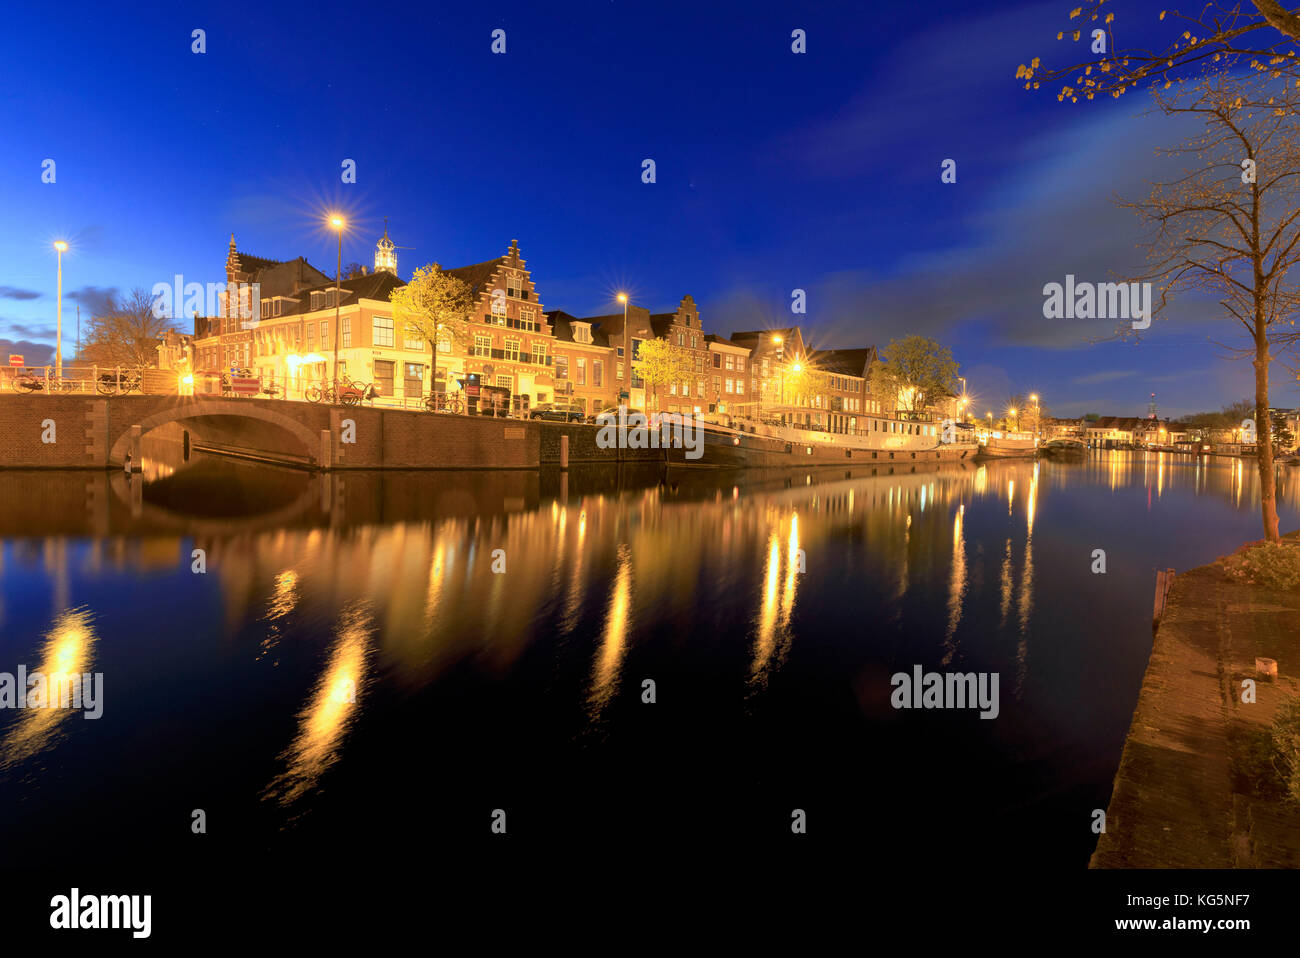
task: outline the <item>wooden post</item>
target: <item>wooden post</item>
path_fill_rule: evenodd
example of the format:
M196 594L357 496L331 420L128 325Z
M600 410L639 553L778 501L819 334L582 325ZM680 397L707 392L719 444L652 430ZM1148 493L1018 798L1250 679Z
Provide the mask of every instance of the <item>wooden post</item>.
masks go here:
M320 468L325 471L332 469L332 437L330 429L322 429L320 432Z
M560 437L560 466L561 470L567 470L569 465L569 437L567 434Z
M142 436L142 426L137 424L130 427L129 455L129 471L137 472L142 470L141 448Z
M1175 570L1171 569L1157 570L1156 588L1154 600L1153 619L1153 628L1158 625L1162 616L1168 594L1171 588L1175 575Z

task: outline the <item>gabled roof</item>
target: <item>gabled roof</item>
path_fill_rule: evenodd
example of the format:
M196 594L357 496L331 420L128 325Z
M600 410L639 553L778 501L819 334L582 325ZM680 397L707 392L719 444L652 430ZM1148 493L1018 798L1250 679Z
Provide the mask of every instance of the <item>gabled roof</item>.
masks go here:
M472 265L449 269L443 271L459 279L469 287L471 295L476 301L494 274L504 263L506 257L502 256L493 259Z
M573 323L589 323L592 327L592 342L578 344L597 346L608 348L609 344L607 332L599 327L592 319L580 319L560 310L554 310L544 314L551 325L553 334L556 340L561 342L572 343L576 342L573 335Z
M362 299L389 301L393 290L405 285L405 281L385 271L378 272L342 280L338 285L341 292L339 305L351 305ZM302 290L295 297L297 301L292 308L286 309L281 315L295 315L314 311L311 307L311 293L331 291L335 288L336 283L330 282Z
M865 378L869 377L871 361L875 358L875 347L862 347L860 348L817 350L809 352L808 360L814 367L830 373Z

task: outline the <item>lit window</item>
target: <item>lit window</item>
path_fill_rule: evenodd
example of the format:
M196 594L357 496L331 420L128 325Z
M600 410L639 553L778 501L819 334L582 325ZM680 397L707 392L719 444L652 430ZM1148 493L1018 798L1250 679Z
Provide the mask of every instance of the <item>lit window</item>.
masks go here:
M475 335L473 355L477 357L491 358L491 338L487 335Z
M392 317L373 316L373 346L392 347L394 343L394 322ZM350 320L347 321L350 327Z

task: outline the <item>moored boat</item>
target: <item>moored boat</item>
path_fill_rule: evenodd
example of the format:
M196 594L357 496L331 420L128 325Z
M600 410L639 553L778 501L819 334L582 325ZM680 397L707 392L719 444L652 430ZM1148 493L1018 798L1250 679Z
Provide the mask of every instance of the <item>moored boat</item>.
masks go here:
M983 459L996 458L1032 458L1036 453L1036 441L1033 437L991 436L980 443L978 457Z

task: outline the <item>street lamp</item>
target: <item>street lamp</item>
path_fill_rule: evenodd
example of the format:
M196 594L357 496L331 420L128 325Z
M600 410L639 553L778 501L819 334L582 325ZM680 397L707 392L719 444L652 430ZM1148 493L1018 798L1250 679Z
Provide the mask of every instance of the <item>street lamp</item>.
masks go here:
M330 226L336 230L338 241L338 256L336 278L334 336L333 379L333 387L336 402L339 394L338 362L340 321L339 314L340 309L341 263L341 236L346 223L341 216L333 215L330 219Z
M68 244L64 241L55 241L54 246L57 252L57 290L56 313L56 344L55 369L56 379L62 381L62 357L61 334L62 327L61 316L61 305L62 273L61 262L62 254L68 249Z
M630 334L628 326L628 308L629 296L624 292L619 292L616 299L623 304L623 316L624 354L626 378L624 381L627 387L626 391L629 404L631 399L631 395L633 371L632 358L630 344ZM620 384L620 403L621 405L623 388Z

